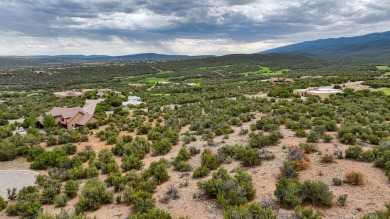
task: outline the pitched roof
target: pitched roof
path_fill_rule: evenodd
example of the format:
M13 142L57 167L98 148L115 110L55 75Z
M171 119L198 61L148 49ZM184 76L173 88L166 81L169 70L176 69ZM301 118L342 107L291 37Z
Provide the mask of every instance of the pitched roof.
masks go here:
M86 114L75 124L83 126L87 124L90 120L90 119L94 117L95 116L88 114Z
M55 116L53 117L61 116L65 118L72 118L78 114L80 111L83 114L85 114L84 110L80 107L66 108L58 107L54 107L52 110L47 113L48 114Z

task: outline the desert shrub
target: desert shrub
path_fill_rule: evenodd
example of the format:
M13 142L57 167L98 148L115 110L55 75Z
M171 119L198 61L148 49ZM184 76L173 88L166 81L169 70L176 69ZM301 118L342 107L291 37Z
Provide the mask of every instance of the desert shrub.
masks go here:
M344 182L351 185L356 185L360 186L364 185L364 178L362 173L353 171L351 171L345 174L345 178Z
M153 156L164 155L168 153L171 149L172 148L172 144L170 140L165 138L160 141L157 141L153 143L152 147L153 151L152 154Z
M38 157L41 154L45 152L45 148L44 150L43 148L38 146L39 147L30 147L27 153L27 156L26 157L28 162L33 162L37 156Z
M364 162L371 162L375 160L375 156L372 150L366 150L366 151L362 153L359 160L363 161Z
M119 171L119 167L115 160L110 161L109 163L105 163L103 164L101 169L103 174L117 173L121 172Z
M236 206L230 207L224 211L224 219L233 219L246 218L267 219L276 219L277 217L275 213L273 211L271 207L266 208L262 208L259 203L255 202L254 203L246 204L240 206Z
M79 185L77 181L73 180L69 180L65 183L64 188L64 193L70 198L71 198L77 195L77 193L79 189Z
M131 214L129 215L129 219L172 219L172 218L169 213L163 211L158 209L152 209L145 213L141 213Z
M375 161L374 163L375 167L381 168L385 168L386 166L386 162L387 164L390 160L390 150L388 149L386 150L381 153L380 152L380 156L378 152L378 157Z
M321 136L317 133L312 131L312 133L311 131L307 137L307 142L310 143L318 143Z
M360 146L351 146L345 150L345 155L346 153L345 157L348 158L355 159L359 159L363 152L363 148Z
M292 162L296 164L297 164L298 169L301 170L307 169L309 165L309 160L307 156L305 155L304 151L305 150L300 147L293 146L289 148L288 161Z
M303 197L303 201L304 200L312 201L311 202L313 205L330 206L332 201L333 195L334 194L330 191L328 186L322 182L318 181L313 181L307 180L302 184L301 193Z
M206 192L209 197L217 198L218 203L223 207L227 207L233 205L240 205L246 203L254 197L255 193L255 189L253 188L251 175L250 175L242 170L238 169L234 177L231 177L228 173L226 169L221 168L216 172L214 173L212 179L202 182L203 181L198 182L198 188Z
M121 137L123 142L126 143L131 143L133 141L133 137L130 135L125 135Z
M18 156L18 152L19 152L17 147L14 144L4 141L0 143L0 161L6 161L13 160Z
M38 201L18 201L16 204L12 205L8 205L7 210L6 208L7 215L12 216L20 216L23 218L36 218L42 210L42 206L40 202Z
M295 131L295 135L296 137L303 138L307 136L307 135L305 131L306 130L300 129L299 129Z
M282 167L280 167L280 177L289 178L297 178L299 175L299 168L297 164L297 163L289 161L285 161Z
M201 166L197 168L193 171L193 178L199 178L204 177L208 175L210 171L206 166Z
M220 165L220 161L217 155L212 154L211 150L207 149L205 149L202 154L201 157L201 166L205 166L206 167L210 170L214 170L218 168Z
M321 158L321 162L324 163L332 163L334 160L334 155L332 154L324 154Z
M200 153L200 149L198 149L193 146L192 146L188 148L188 150L191 155L192 156L193 156Z
M337 186L341 186L343 182L342 179L336 177L332 179L333 185Z
M168 180L169 178L169 176L166 169L167 169L168 162L166 160L162 159L159 160L161 161L155 162L157 161L152 162L149 167L144 173L143 176L146 179L152 177L158 185Z
M275 189L274 194L277 198L277 199L281 206L286 207L295 207L301 204L302 203L301 192L301 184L298 180L290 178L282 178L277 181L276 187L276 191Z
M130 186L126 186L128 187L125 187L122 193L123 195L123 199L124 203L128 204L126 205L131 205L132 201L132 198L135 192L135 190Z
M131 202L133 207L133 211L136 213L146 213L155 207L155 200L152 196L152 194L147 192L142 191L138 191L140 192L137 192L132 195Z
M4 208L5 210L8 204L8 202L4 200L4 198L0 196L0 212L4 210Z
M8 188L7 191L7 198L10 200L15 200L17 197L17 190L18 189L14 188L12 190Z
M139 170L143 165L143 162L137 157L132 155L126 156L128 155L124 155L122 158L122 160L121 167L123 171L127 171L133 169Z
M356 139L356 135L355 135L351 133L347 133L343 134L340 138L340 142L342 143L351 145L356 144L357 140Z
M331 135L325 134L326 135L322 135L324 136L322 137L324 141L325 142L329 143L330 142L334 139L333 138Z
M323 217L322 213L316 212L310 207L305 207L303 208L299 206L298 206L294 208L294 211L290 218L293 219L322 219Z
M299 143L299 145L298 146L303 149L306 154L309 154L313 152L317 152L318 150L318 146L316 144L312 143Z
M337 200L338 205L343 206L345 206L345 204L347 200L348 195L346 194L342 194L344 195L340 195Z
M72 155L76 153L77 151L77 146L73 144L64 144L66 145L62 145L61 148L65 150L68 155Z
M81 213L88 210L96 210L100 208L101 204L105 204L110 203L113 201L113 196L112 192L108 192L106 189L106 185L103 182L96 178L92 178L87 181L83 189L78 202L75 206L76 213Z
M257 150L258 149L246 149L241 160L242 165L245 167L250 167L257 166L261 165L261 159Z
M62 207L66 206L67 203L69 199L68 198L66 195L59 195L54 198L54 203L56 207Z

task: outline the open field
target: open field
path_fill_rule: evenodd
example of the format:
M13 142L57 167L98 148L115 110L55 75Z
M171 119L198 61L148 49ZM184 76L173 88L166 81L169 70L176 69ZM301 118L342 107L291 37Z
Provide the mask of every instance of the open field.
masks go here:
M375 67L379 70L390 70L390 67L388 66L383 66L385 65L381 66L377 66Z
M234 218L235 214L251 215L250 208L258 209L262 218L296 218L300 207L307 207L324 216L315 218L346 219L360 219L366 215L380 210L387 217L385 203L390 201L389 141L390 137L390 80L379 71L372 71L372 65L335 65L295 56L278 56L238 55L195 60L125 63L84 67L72 66L49 76L49 70L42 69L37 81L35 71L8 72L1 76L0 84L20 86L20 90L3 90L0 95L0 141L0 169L15 174L14 170L31 170L40 174L32 187L19 190L21 194L9 202L6 208L0 212L0 218L37 218L37 213L63 214L61 210L98 218L190 218L211 219ZM99 121L66 130L59 125L66 122L64 115L53 117L46 115L42 120L37 118L55 107L84 107L89 114L94 114ZM91 91L86 97L57 98L53 93L63 87L79 92L86 84L97 89L112 89L101 96ZM338 86L342 92L323 98L313 95L296 95L293 90L311 87L325 88ZM279 75L292 77L291 83L269 83L266 77ZM121 105L132 98L143 103L130 109ZM21 183L28 182L27 178L17 177ZM11 125L7 121L22 118ZM20 126L28 131L18 132ZM41 88L56 84L55 88ZM25 78L31 78L31 84L26 82ZM60 79L63 75L74 76ZM40 218L54 218L46 215ZM264 216L266 210L270 215Z
M147 78L149 79L145 79L139 82L143 82L148 84L152 84L162 82L168 82L171 80L168 78Z

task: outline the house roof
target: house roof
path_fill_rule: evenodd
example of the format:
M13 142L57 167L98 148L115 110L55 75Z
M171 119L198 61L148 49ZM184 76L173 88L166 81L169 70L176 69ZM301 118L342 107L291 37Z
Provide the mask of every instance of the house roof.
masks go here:
M87 124L94 116L89 114L86 114L75 124L83 126Z
M72 118L78 114L79 113L85 114L85 111L80 107L66 108L58 107L54 107L52 110L47 113L48 114L55 116L53 117L61 116L65 118Z

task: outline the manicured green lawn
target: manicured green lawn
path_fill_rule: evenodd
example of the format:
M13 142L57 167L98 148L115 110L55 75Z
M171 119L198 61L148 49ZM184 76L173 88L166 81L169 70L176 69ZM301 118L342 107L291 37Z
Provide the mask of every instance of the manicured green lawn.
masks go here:
M168 78L147 78L149 79L145 79L140 82L142 82L146 83L151 84L159 82L168 82L171 80Z
M387 89L381 89L380 91L384 92L386 95L390 95L390 88L385 88Z
M273 71L268 67L260 66L260 72L263 73L273 73Z
M235 65L226 65L222 66L218 66L212 67L210 66L200 67L196 69L200 70L215 69L218 68L228 68L233 66Z
M174 71L170 70L166 71L162 71L157 74L165 74L174 73Z
M390 67L388 66L377 66L375 67L379 70L390 70Z
M167 93L169 94L156 93L151 95L156 96L169 96L172 94Z

